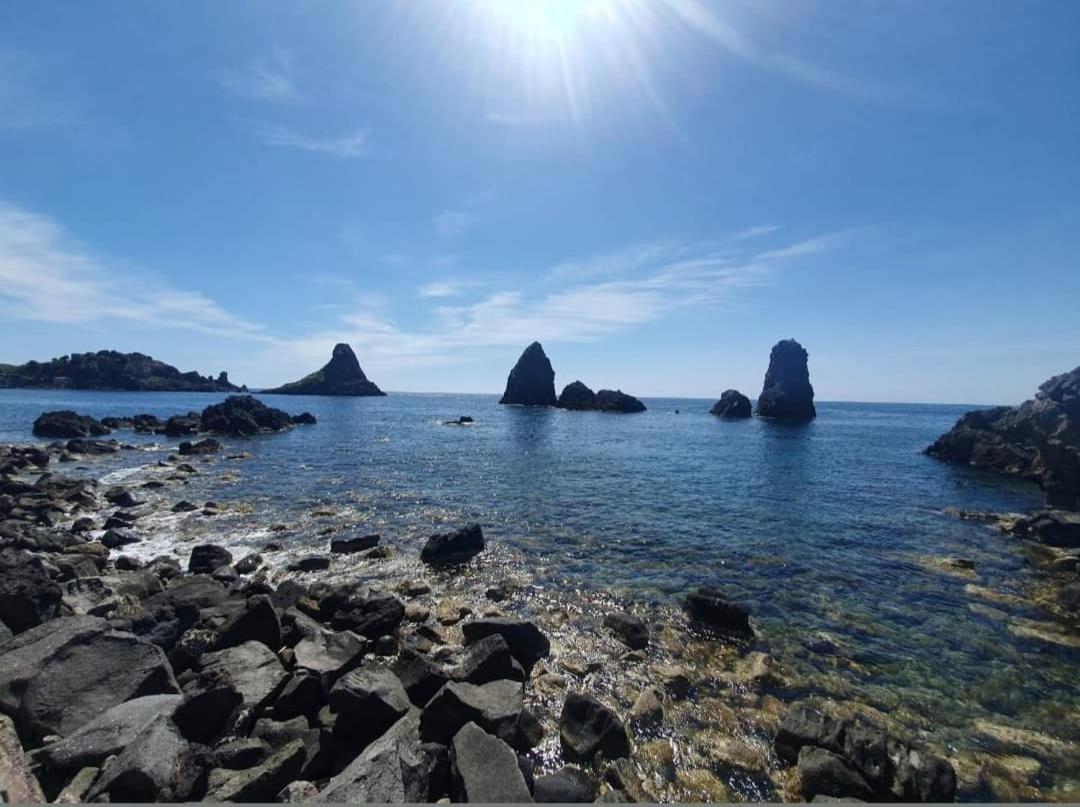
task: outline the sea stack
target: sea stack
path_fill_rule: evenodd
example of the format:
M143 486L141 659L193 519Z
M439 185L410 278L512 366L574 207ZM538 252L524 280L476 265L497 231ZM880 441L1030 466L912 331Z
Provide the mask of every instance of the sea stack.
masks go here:
M295 382L289 383L277 388L265 390L266 393L277 394L349 396L380 396L385 395L374 383L367 379L352 348L348 344L340 343L334 347L331 360L319 370Z
M736 390L730 389L723 392L720 399L710 410L710 414L727 419L738 419L751 417L752 411L749 398Z
M505 391L499 403L504 404L531 406L555 406L557 402L555 393L554 382L555 373L549 360L539 342L534 342L526 348L509 374Z
M565 387L558 399L557 406L568 410L589 411L599 411L625 413L634 413L646 411L645 405L635 397L618 390L612 390L602 389L595 393L581 381L575 381Z
M807 351L794 339L781 340L772 348L769 366L765 376L763 388L757 402L756 414L763 417L793 420L805 420L815 418L816 412L813 402L814 393L809 379Z
M1034 480L1043 488L1050 506L1073 510L1080 509L1080 366L1069 372L1053 377L1041 385L1036 396L1017 407L1006 406L969 412L961 417L952 429L926 449L926 453L943 461L965 464Z

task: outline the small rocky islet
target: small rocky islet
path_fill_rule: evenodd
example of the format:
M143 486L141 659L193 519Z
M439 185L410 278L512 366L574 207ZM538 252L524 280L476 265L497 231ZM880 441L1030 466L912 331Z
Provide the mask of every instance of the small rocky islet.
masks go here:
M954 755L870 706L816 698L768 650L746 610L713 589L689 592L681 614L642 603L578 602L566 592L531 592L527 580L489 579L486 558L499 551L475 524L430 536L419 545L370 534L334 536L326 553L298 555L275 541L239 558L220 544L177 545L169 555L140 556L140 520L156 510L212 522L223 510L212 502L197 506L181 496L187 478L226 456L216 436L240 440L310 421L238 396L212 408L159 422L147 416L96 420L68 412L45 420L78 431L63 444L0 447L0 622L1 715L0 767L6 764L12 800L213 801L512 801L698 801L856 798L877 801L948 801L954 798L1037 798L1040 761L1072 754L1064 741L986 720L972 729L993 743L1022 752L1011 757ZM134 447L105 437L115 428L212 441L207 448L169 456L158 468L169 476L126 487L98 484L92 468ZM1071 514L1051 510L1011 521L1015 534L1059 547L1076 534ZM62 460L92 471L79 479L49 473L50 462ZM834 640L822 636L820 653L836 653ZM993 522L993 514L959 514Z
M595 392L579 380L568 384L559 396L555 395L555 372L550 361L539 342L533 342L523 352L509 374L504 394L500 399L499 404L538 407L542 406L553 407L576 411L593 411L623 413L634 413L646 411L646 407L638 399L619 390L602 389Z

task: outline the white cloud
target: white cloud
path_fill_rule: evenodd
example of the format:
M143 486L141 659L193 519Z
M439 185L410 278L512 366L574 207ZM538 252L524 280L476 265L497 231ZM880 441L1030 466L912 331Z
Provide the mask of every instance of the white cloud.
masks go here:
M836 233L822 235L803 240L785 247L762 252L757 256L757 260L771 261L799 257L817 253L834 248L846 240L852 231L844 231Z
M261 327L232 314L201 293L175 288L142 272L125 271L90 253L73 242L58 224L49 218L0 201L0 306L8 317L68 325L124 321L141 323L158 328L176 328L233 338L268 339Z
M449 281L437 281L425 284L418 288L418 294L423 297L437 298L457 296L469 289L481 285L475 281L451 280Z
M433 220L433 228L437 235L444 239L452 239L460 236L471 226L474 220L473 215L461 210L449 210L436 215Z
M780 225L763 225L749 228L738 232L728 238L732 241L741 241L759 237L773 233L781 229Z
M368 131L362 128L341 136L333 137L313 137L301 134L280 125L255 128L255 135L263 144L274 147L292 148L346 158L362 157L367 153Z
M278 49L269 57L257 59L244 68L224 71L219 78L222 87L234 94L248 99L276 103L286 103L298 100L299 96L294 79L294 59L291 52Z

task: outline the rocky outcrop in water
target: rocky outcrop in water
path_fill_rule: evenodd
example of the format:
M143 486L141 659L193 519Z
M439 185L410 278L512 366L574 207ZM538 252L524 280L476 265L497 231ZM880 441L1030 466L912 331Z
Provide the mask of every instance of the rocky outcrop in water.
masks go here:
M374 383L367 379L352 348L348 344L340 343L334 346L331 360L319 370L297 381L286 384L280 387L263 391L274 394L348 396L379 396L386 395Z
M0 365L0 388L58 388L90 390L217 392L233 392L241 390L229 381L227 373L221 372L217 378L202 376L195 372L182 372L172 366L140 353L122 353L115 351L99 351L95 353L77 353L43 362L31 361L21 365Z
M646 407L638 399L619 390L610 390L602 389L595 393L581 381L575 381L565 387L559 397L556 405L561 408L582 411L600 411L626 413L633 413L646 411Z
M814 392L809 379L807 351L794 339L779 341L772 349L762 391L757 402L756 415L778 419L803 420L814 418L817 414L813 402Z
M539 342L533 342L523 352L509 374L505 391L499 403L503 404L533 406L555 406L557 402L554 385L555 373L549 360Z
M723 392L720 399L710 410L710 414L723 418L732 419L750 418L752 414L750 399L737 390L730 389Z
M969 412L960 418L954 427L925 450L927 454L944 461L988 469L1033 480L1044 489L1049 505L1070 509L1080 509L1080 366L1070 372L1053 377L1040 386L1036 397L1016 407L1000 407Z
M109 427L89 416L80 415L70 410L44 412L33 422L32 431L35 436L50 438L73 438L108 435L111 431Z

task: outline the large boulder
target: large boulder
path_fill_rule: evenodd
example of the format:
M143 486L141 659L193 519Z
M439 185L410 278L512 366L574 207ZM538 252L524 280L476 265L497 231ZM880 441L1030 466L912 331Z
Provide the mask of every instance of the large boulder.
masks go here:
M484 617L466 622L462 626L466 647L498 633L505 640L512 654L527 672L531 671L536 662L550 654L550 642L533 622L518 619L499 617Z
M80 415L70 410L44 412L35 419L32 429L34 435L40 437L65 439L107 435L112 431L93 417Z
M987 469L1036 481L1045 491L1049 505L1070 510L1080 510L1080 366L1071 371L1054 377L1041 385L1036 396L1017 407L1000 407L969 412L961 417L951 430L926 449L926 453L943 461Z
M565 386L556 403L560 408L569 409L582 409L587 410L595 407L596 393L579 380Z
M749 620L749 613L745 608L728 600L719 590L709 587L701 587L689 594L685 602L685 609L693 620L722 632L744 637L751 637L753 633Z
M297 381L264 391L270 394L355 396L381 396L385 394L372 382L365 375L352 348L348 344L340 343L334 347L331 360L319 370Z
M87 795L87 801L96 801L107 795L110 802L156 802L186 801L201 794L207 756L192 748L166 716L160 714L141 730L118 756L107 763Z
M623 723L614 711L591 696L579 693L571 693L566 696L559 722L560 735L564 751L569 759L576 761L589 762L601 751L608 760L630 755L629 736Z
M139 696L180 692L171 668L160 648L129 633L110 631L94 635L86 641L72 641L60 647L48 657L29 680L20 700L17 719L23 735L39 739L51 734L68 735L117 704Z
M568 765L554 772L537 777L534 784L534 798L537 803L590 803L596 800L597 788L595 781L580 769Z
M420 557L422 562L432 565L464 563L486 548L480 524L471 524L452 532L432 535L427 540L421 550Z
M852 798L866 801L873 799L873 792L863 777L849 765L844 758L823 748L806 746L799 752L798 767L803 797L809 802L819 795L840 798Z
M233 395L220 403L206 407L200 415L201 431L236 436L247 436L260 433L278 432L292 428L293 417L279 409L269 407L250 395Z
M61 587L50 578L40 557L25 551L0 551L0 620L16 635L58 615L63 593Z
M410 700L400 680L389 670L374 668L352 670L340 678L330 691L328 701L331 708L337 715L335 731L344 735L353 736L368 742L378 737L411 708Z
M736 390L730 389L723 392L720 399L710 410L710 414L727 419L734 419L749 418L752 414L751 403L748 397Z
M473 722L492 734L512 743L516 740L523 707L523 685L519 682L502 680L480 685L455 682L446 683L427 703L421 716L420 733L423 740L447 744L467 722Z
M636 413L646 411L645 405L635 397L618 390L601 389L597 393L595 407L597 411L624 413Z
M474 723L469 722L456 733L450 745L450 758L456 801L480 803L523 803L532 802L532 797L519 766L516 754L506 743L488 733Z
M317 801L324 803L412 803L432 801L442 795L442 778L437 774L438 764L429 747L421 744L419 737L417 712L411 711L403 716L377 740L365 748L361 754L342 771L331 779L320 793Z
M531 406L555 406L557 402L554 385L555 373L549 360L539 342L533 342L524 351L510 372L504 394L498 403Z
M807 351L794 339L780 341L772 348L769 366L765 376L763 388L757 402L756 413L760 416L780 419L805 420L815 418L816 412L813 402L814 392L809 379Z
M194 547L191 552L188 567L188 571L193 574L209 574L219 567L231 564L233 559L232 553L223 547L212 544L202 544Z
M474 684L482 684L498 680L509 680L522 681L526 678L523 668L513 655L504 637L496 632L468 645L454 673L454 679Z
M276 654L260 642L250 641L237 646L204 654L197 660L201 673L226 678L241 698L241 705L257 709L271 702L289 677Z

